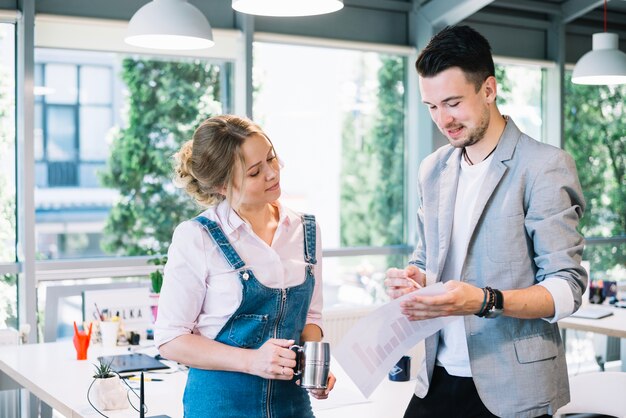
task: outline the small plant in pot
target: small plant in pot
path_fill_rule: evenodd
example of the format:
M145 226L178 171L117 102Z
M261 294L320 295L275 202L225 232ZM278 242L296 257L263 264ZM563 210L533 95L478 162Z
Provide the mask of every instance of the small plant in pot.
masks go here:
M89 397L89 391L93 388L92 398L93 402L92 406L97 410L111 410L126 409L129 404L127 400L126 393L118 374L113 371L111 367L111 363L99 358L97 364L94 364L95 370L93 377L94 379L88 390L88 399Z
M153 316L153 320L156 321L158 310L158 301L163 282L163 267L167 262L167 256L159 256L149 260L148 262L156 266L156 270L150 273L151 287L151 294L150 296L152 300L151 305L152 312Z
M154 272L150 272L151 288L152 293L156 294L160 293L163 282L163 267L167 262L167 256L158 256L147 261L151 264L153 264L157 267Z
M108 363L100 358L98 364L94 364L95 370L95 374L92 376L96 379L105 379L110 378L116 376L111 367L111 362Z

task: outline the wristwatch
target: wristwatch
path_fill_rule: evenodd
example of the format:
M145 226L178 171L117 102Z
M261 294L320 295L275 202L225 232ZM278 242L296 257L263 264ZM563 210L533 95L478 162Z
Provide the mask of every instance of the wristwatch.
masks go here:
M495 301L492 307L486 312L485 311L484 317L489 318L496 318L503 314L503 296L501 291L497 289L493 289L489 287L485 287L488 291L493 293Z

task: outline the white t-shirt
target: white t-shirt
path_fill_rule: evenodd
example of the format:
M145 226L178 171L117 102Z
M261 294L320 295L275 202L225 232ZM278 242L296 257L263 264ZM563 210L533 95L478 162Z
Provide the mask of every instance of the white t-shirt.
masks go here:
M217 246L204 228L196 221L190 220L182 223L175 230L168 253L168 261L164 270L164 279L159 301L157 320L155 324L155 343L157 347L181 335L193 332L213 339L242 302L242 286L237 271L232 269ZM299 214L279 204L279 220L271 247L255 234L250 225L240 218L225 200L201 214L219 224L233 247L246 264L244 268L251 270L260 283L271 288L285 288L303 284L305 277L304 244L303 225ZM316 255L317 263L314 267L315 285L306 322L321 326L322 294L322 253L320 231L316 225Z

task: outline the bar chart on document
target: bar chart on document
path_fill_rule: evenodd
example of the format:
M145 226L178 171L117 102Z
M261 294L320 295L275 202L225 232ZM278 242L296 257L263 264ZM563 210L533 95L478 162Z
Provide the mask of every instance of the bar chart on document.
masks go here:
M454 318L449 317L415 321L410 321L401 313L400 302L416 294L425 295L437 295L446 293L442 283L437 283L392 301L386 304L360 320L350 329L337 348L333 351L333 355L353 381L364 396L368 397L377 387L397 361L419 342L438 331Z

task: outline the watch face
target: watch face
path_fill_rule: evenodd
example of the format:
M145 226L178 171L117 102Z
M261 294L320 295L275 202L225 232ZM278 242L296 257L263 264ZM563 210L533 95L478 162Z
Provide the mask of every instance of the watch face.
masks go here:
M502 314L503 310L502 309L498 309L494 308L492 310L488 311L485 315L486 318L494 318L498 317Z

